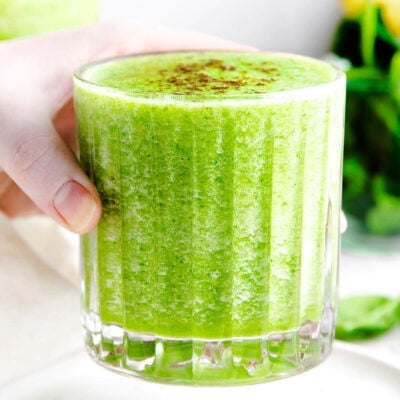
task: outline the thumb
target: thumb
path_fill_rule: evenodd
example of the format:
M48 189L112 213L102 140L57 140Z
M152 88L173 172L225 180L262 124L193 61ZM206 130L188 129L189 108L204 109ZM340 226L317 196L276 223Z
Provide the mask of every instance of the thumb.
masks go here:
M3 169L14 181L36 204L42 211L70 230L77 233L85 233L91 230L98 222L101 212L100 200L94 186L82 171L74 155L57 134L48 116L32 113L32 117L13 118L2 118L2 129L0 133L0 158Z
M51 120L72 96L72 74L78 66L96 59L129 53L184 49L251 49L205 35L171 30L164 28L147 27L137 24L120 23L104 25L102 24L28 38L8 41L0 45L0 60L4 60L0 77L0 165L26 195L45 213L74 232L83 233L90 231L100 219L101 210L99 197L93 185L80 169L76 158L57 133ZM19 99L13 104L8 103L10 98Z

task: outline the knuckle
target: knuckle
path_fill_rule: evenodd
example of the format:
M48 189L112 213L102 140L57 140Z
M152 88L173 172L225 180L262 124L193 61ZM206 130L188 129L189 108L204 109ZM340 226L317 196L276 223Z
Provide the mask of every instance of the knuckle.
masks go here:
M57 146L48 136L42 135L38 135L27 138L24 138L17 140L12 151L11 162L13 172L18 178L22 180L26 179L39 178L46 174L49 170L52 158Z

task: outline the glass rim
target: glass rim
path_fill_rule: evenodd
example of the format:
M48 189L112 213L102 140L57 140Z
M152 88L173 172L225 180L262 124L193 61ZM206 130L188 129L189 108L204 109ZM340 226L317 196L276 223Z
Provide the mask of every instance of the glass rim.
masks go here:
M255 101L261 101L276 100L288 95L295 97L300 97L309 98L316 97L317 93L327 93L336 88L342 82L345 86L346 79L346 75L342 70L326 61L312 57L294 53L274 51L260 51L255 53L260 54L270 54L288 58L304 60L310 62L324 64L330 67L336 73L329 81L318 84L306 86L294 89L281 90L262 93L233 93L229 94L179 93L163 93L154 91L144 92L146 91L125 90L118 88L114 88L94 82L84 77L85 72L95 67L123 60L140 57L153 56L165 54L194 53L202 53L206 52L219 53L230 53L243 54L250 53L243 51L221 50L201 50L196 49L192 50L180 50L139 53L133 53L121 56L110 57L85 64L76 69L73 75L75 84L78 82L110 97L116 97L128 99L143 100L153 100L171 102L177 102L182 101L189 102L202 103L210 101L216 101L220 102L232 100Z

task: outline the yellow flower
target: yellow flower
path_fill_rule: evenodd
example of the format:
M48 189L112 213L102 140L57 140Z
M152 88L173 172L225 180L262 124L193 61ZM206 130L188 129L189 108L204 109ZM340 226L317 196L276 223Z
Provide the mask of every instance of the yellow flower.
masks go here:
M382 17L386 27L395 37L400 37L400 0L387 0L385 1L381 0Z
M366 2L366 0L342 0L342 6L344 10L345 15L349 17L354 17L360 14Z
M383 21L388 30L395 36L400 36L400 0L370 0L372 3L377 5L381 8ZM341 0L342 6L344 10L345 15L350 18L358 16L362 11L368 0Z

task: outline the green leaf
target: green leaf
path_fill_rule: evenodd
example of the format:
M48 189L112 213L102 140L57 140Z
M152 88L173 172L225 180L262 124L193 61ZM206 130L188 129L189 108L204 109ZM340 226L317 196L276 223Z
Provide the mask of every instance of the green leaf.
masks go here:
M380 92L385 92L389 89L389 85L387 77L383 72L376 68L370 67L361 67L357 68L351 68L346 71L347 81L347 85L348 89L353 91L369 93Z
M367 0L363 11L361 15L361 52L363 60L365 65L372 67L375 65L375 40L377 32L378 12L378 8L371 0Z
M399 118L399 111L397 106L389 96L380 96L382 97L374 96L370 96L369 99L370 104L377 116L383 123L391 134L395 135L400 133L398 132Z
M391 194L388 189L388 183L384 177L380 176L375 176L372 181L372 192L374 199L377 204L381 204L388 203L398 207L400 210L400 198Z
M383 41L389 44L391 47L400 49L400 43L396 39L386 28L382 21L379 21L378 25L377 26L377 37Z
M391 235L400 234L400 206L389 202L385 202L374 207L369 210L366 216L365 222L366 226L371 233L378 235Z
M382 70L387 72L392 58L396 51L400 49L400 43L387 29L385 25L382 20L381 16L379 15L376 34L375 43L375 57L376 67Z
M390 91L391 91L392 98L394 99L400 109L400 50L396 52L391 61L389 72ZM400 110L399 113L400 115Z
M400 234L400 197L395 195L390 191L391 181L382 176L375 176L372 180L371 190L374 201L374 206L369 209L365 217L365 225L370 232L377 235L387 235Z
M344 190L348 196L355 196L365 191L367 186L368 181L368 177L367 172L361 162L357 157L349 157L344 160L343 165Z
M336 338L343 340L356 340L372 338L382 334L391 329L400 322L400 298L393 299L384 296L367 295L350 297L339 300L338 315L336 326Z

